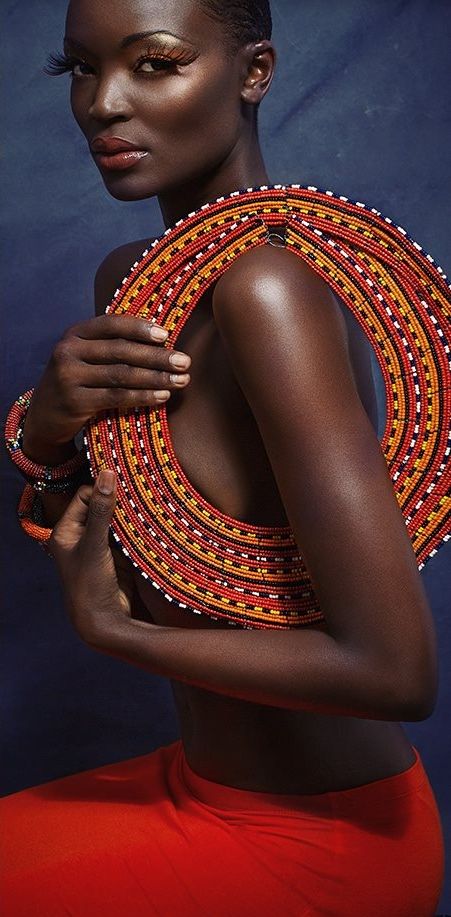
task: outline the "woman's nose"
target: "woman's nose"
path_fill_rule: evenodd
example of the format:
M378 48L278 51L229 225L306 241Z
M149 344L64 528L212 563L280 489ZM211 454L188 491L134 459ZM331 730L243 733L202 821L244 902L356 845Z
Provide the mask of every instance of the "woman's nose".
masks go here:
M89 109L89 114L93 119L100 120L110 119L114 117L126 117L130 116L130 104L128 99L124 80L120 78L117 74L106 74L98 78L95 94Z

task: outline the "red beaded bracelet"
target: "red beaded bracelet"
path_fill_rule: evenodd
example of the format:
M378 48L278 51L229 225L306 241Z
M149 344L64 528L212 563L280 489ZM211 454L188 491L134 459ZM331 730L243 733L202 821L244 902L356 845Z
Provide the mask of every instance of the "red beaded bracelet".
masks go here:
M18 515L20 524L24 532L38 542L45 552L51 556L48 545L49 540L52 534L53 528L45 525L45 522L43 518L39 495L30 484L26 484L19 501L18 508Z
M6 446L12 460L28 482L36 491L46 491L55 493L72 491L77 488L84 478L84 473L88 465L86 452L82 449L75 455L65 462L54 466L38 464L25 455L22 450L23 432L24 423L34 390L30 389L18 397L12 406L8 414L5 426L5 432Z

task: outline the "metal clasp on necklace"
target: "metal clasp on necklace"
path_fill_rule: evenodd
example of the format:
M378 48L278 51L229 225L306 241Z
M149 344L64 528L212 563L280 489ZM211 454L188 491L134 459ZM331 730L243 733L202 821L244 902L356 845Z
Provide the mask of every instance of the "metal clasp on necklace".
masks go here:
M270 245L277 247L286 247L286 240L285 235L272 231L273 232L268 232L266 240Z
M287 244L285 234L279 233L275 231L270 230L260 214L255 211L249 212L249 216L255 216L265 228L267 233L265 240L265 242L276 247L286 247Z

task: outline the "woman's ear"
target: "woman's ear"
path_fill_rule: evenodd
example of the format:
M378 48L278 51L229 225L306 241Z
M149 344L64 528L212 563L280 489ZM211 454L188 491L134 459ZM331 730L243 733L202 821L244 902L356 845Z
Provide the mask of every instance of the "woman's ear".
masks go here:
M241 97L243 101L253 105L259 104L269 89L274 73L276 56L274 47L269 40L264 40L248 45L244 50L244 55L245 75L241 93Z

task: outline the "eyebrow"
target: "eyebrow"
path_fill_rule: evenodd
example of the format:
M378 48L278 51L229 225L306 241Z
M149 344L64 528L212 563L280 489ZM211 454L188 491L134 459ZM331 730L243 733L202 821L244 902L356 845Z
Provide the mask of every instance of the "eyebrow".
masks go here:
M155 35L168 35L179 40L184 41L188 40L176 34L166 30L154 30L152 31L147 31L135 33L125 37L120 43L120 47L125 48L133 43Z
M169 36L181 41L187 41L189 40L167 30L153 30L134 33L127 36L122 39L119 44L119 49L123 49L134 43L150 37L158 35ZM69 36L65 36L64 41L77 47L83 50L88 50L82 43L74 39Z

